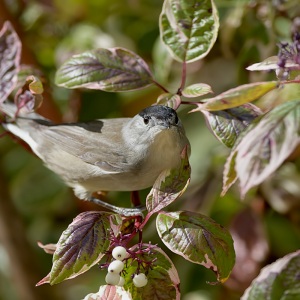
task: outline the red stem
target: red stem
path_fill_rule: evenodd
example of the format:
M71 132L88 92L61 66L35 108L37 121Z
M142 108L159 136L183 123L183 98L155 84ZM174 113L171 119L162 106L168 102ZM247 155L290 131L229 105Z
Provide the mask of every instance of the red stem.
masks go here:
M184 60L182 67L182 77L181 84L179 89L181 92L184 88L186 83L186 63Z
M153 83L156 85L166 93L169 93L169 91L159 83L157 81L153 80Z

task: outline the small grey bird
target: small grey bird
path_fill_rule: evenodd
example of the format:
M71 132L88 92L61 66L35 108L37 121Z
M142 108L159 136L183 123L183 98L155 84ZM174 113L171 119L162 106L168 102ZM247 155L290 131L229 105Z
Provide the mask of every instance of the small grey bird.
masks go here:
M137 191L152 186L161 172L167 169L180 167L180 155L184 147L189 144L183 126L177 115L176 111L166 106L157 105L148 107L132 118L103 119L84 123L54 124L50 121L35 113L20 113L13 122L8 121L2 125L13 134L26 142L37 156L42 159L46 166L61 177L67 185L73 188L76 196L82 199L90 199L92 193L99 191ZM9 103L2 103L0 108L8 117L13 118L16 112L16 105Z

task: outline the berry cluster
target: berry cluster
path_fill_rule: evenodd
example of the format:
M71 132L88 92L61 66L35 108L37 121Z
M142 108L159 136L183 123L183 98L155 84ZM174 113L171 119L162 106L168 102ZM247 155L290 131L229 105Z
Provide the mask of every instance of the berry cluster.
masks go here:
M128 259L129 254L125 248L121 246L116 246L112 251L112 257L116 260L114 260L109 264L108 268L108 272L105 278L105 280L107 284L114 285L123 286L125 282L124 278L120 275L124 268L124 264L123 259L124 261L127 257ZM143 273L137 273L139 274L134 274L133 279L133 284L137 287L142 287L146 286L148 281L146 275Z

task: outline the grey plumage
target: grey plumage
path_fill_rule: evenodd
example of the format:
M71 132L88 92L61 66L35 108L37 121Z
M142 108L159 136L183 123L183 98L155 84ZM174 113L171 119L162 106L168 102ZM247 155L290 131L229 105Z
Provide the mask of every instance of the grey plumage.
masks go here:
M127 191L140 190L152 186L159 174L166 169L175 168L180 165L180 153L188 143L183 127L174 110L165 106L153 106L145 109L132 118L126 118L106 119L83 123L59 124L57 125L35 113L19 115L14 123L7 122L4 126L7 130L25 141L39 157L43 160L47 167L59 175L67 184L73 188L76 195L82 199L86 199L95 191ZM8 103L2 103L0 109L9 116L13 117L16 110L15 105Z

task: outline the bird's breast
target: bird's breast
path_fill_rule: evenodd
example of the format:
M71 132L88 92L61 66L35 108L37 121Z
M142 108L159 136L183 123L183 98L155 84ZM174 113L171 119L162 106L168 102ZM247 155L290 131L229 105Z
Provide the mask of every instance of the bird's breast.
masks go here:
M140 163L140 168L139 173L144 176L149 176L149 180L151 176L152 185L156 179L161 172L168 169L178 168L180 166L181 158L181 153L184 147L189 143L187 139L184 134L182 134L176 130L166 129L157 135L153 141L148 148L147 152L142 163Z

